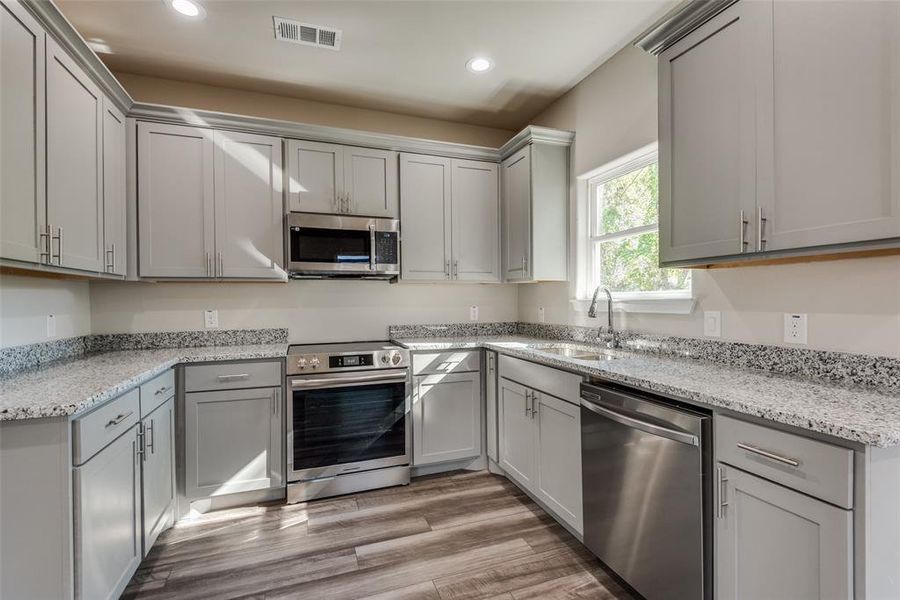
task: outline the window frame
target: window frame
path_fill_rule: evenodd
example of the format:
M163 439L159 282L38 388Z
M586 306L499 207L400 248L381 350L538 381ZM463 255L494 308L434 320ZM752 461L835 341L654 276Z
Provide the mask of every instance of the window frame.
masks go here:
M596 286L600 284L598 267L595 263L594 247L597 243L613 241L647 233L659 231L659 217L655 223L610 233L595 234L594 227L598 220L599 202L595 201L598 187L609 181L633 171L658 162L658 143L654 142L577 177L578 199L576 222L578 231L576 253L576 282L573 302L586 309L586 303L590 300ZM618 308L630 312L655 312L687 314L694 308L692 282L688 288L681 290L665 290L622 292L611 292Z

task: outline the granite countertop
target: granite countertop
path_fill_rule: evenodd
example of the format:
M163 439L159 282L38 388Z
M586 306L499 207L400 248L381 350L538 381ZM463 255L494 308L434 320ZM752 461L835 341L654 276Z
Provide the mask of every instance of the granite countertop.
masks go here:
M219 361L284 358L289 344L274 344L174 348L143 350L130 350L96 353L56 362L45 367L25 371L0 381L0 421L75 415L95 407L152 378L177 364Z
M618 350L610 351L614 359L587 361L544 352L539 349L563 345L590 348L587 344L514 336L482 336L478 337L440 337L398 339L394 341L414 351L473 349L483 347L513 356L686 400L703 406L722 408L876 447L900 446L900 394L869 388L847 386L721 365L711 362Z

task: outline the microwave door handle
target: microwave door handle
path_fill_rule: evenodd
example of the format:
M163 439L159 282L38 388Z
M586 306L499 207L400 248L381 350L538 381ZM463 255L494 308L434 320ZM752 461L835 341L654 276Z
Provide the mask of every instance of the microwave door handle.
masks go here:
M374 223L369 225L370 241L370 270L374 271L376 268L376 236L375 227Z

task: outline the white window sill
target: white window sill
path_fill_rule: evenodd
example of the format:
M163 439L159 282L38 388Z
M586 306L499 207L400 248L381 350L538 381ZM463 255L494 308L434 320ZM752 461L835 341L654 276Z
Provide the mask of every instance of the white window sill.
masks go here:
M691 314L697 301L688 293L682 294L662 293L656 294L652 293L642 294L613 294L613 310L617 312L655 314ZM581 313L587 313L591 304L591 299L571 299L570 301L575 311ZM598 300L598 311L606 312L606 299L603 297Z

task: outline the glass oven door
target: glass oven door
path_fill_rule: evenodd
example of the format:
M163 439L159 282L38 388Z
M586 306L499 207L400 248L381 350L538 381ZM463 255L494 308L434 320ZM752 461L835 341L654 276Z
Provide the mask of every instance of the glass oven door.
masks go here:
M288 419L288 480L295 481L323 478L341 474L409 463L407 371L403 369L361 373L344 373L304 376L290 378L291 392Z

